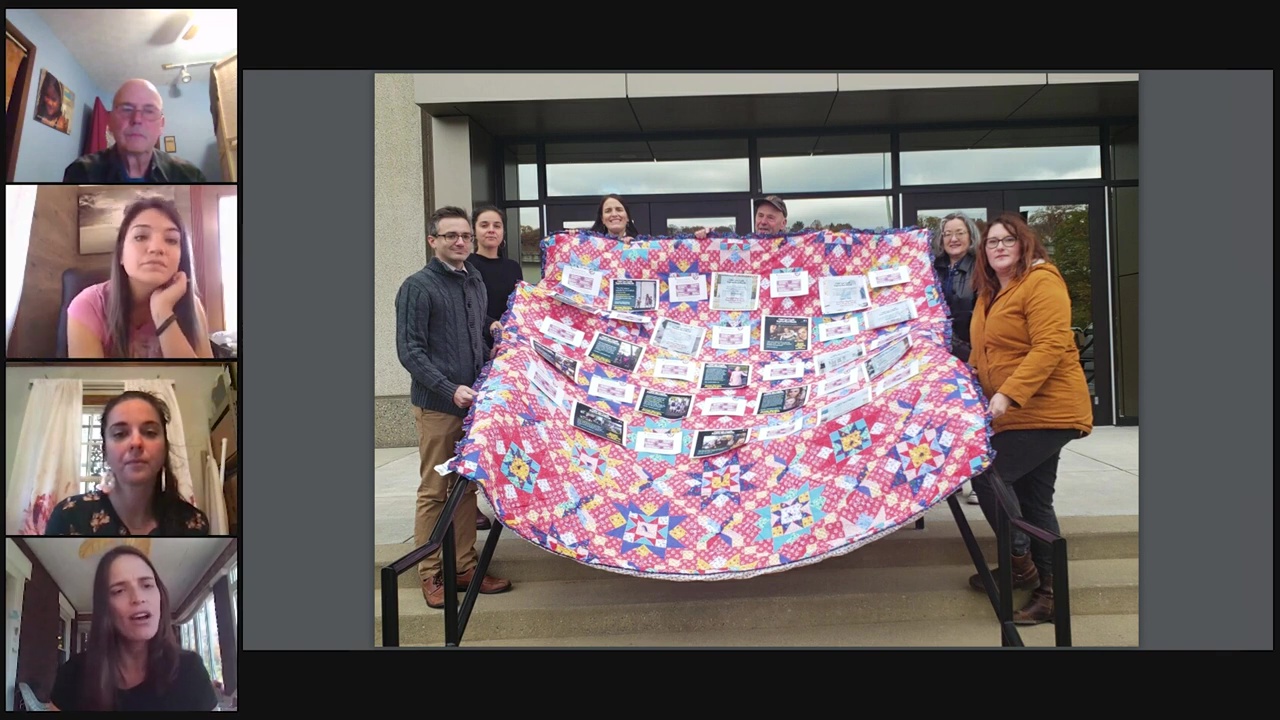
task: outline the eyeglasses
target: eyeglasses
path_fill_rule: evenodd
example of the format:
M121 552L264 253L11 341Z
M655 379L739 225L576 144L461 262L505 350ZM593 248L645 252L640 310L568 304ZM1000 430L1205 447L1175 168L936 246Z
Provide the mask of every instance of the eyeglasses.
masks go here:
M161 110L154 106L145 106L141 108L126 104L114 108L113 112L118 115L125 118L132 118L136 113L141 112L143 118L148 121L156 121L161 115Z
M994 248L1000 245L1007 247L1012 247L1018 242L1017 238L1012 236L1008 236L1001 238L988 238L985 245L989 248Z
M435 236L438 238L444 239L451 243L458 241L460 239L466 242L471 242L475 236L470 233L466 233L462 234L453 232L442 235Z

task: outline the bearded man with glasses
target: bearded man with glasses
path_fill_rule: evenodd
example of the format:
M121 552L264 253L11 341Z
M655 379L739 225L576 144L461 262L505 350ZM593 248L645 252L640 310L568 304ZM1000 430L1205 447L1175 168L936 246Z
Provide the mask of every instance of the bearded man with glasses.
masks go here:
M463 437L462 424L478 393L472 388L489 356L487 341L501 326L487 315L488 293L481 275L467 260L472 251L474 235L467 211L450 206L437 209L430 218L428 243L434 254L424 268L405 279L396 297L396 341L399 360L411 376L411 396L419 442L421 480L417 495L414 530L415 547L426 545L456 481L468 484L454 515L459 590L464 590L472 581L478 561L476 549L477 498L474 483L453 473L446 479L434 469L452 458L457 444ZM422 591L429 608L444 608L445 599L441 550L437 550L418 564ZM490 594L511 590L510 581L486 575L481 579L479 593Z
M161 151L156 145L165 127L162 96L153 83L142 79L132 79L125 82L114 96L107 126L115 143L101 151L84 155L72 162L64 172L63 182L78 184L120 183L168 184L205 183L207 178L197 166L172 154Z

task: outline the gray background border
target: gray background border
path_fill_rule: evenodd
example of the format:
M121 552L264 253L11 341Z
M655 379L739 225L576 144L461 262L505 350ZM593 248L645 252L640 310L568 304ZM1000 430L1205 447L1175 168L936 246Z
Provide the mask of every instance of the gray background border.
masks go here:
M1143 71L1140 78L1141 394L1141 644L1143 648L1272 649L1272 317L1273 71ZM242 105L249 150L242 166L242 327L250 340L242 363L243 443L251 480L243 492L243 650L365 649L373 644L373 71L243 71ZM323 122L302 122L299 113L323 100Z
M1141 374L1140 573L1140 646L1155 649L1271 649L1273 645L1273 370L1273 213L1273 71L1159 71L1140 74L1140 370Z

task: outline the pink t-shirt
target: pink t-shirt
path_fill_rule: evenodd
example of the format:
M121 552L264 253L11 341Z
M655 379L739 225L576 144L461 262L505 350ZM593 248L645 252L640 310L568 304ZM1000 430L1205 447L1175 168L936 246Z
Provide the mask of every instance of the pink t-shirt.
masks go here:
M100 342L106 355L110 357L112 340L107 321L107 282L89 286L78 294L68 307L68 317L86 326ZM153 359L163 357L154 322L149 315L144 322L131 328L129 357Z

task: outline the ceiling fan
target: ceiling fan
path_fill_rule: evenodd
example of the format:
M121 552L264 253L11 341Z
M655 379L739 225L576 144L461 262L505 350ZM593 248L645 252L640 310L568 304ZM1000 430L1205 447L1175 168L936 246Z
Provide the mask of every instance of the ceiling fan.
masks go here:
M179 45L183 42L191 42L199 35L203 24L210 24L214 27L210 31L217 35L220 25L220 16L211 14L207 11L201 10L177 11L170 15L166 23L170 29L178 29L176 34L168 36L173 38L172 43ZM189 67L205 65L217 65L218 60L170 63L163 65L161 69L168 70L180 69L180 73L175 82L188 83L193 79L188 71Z

